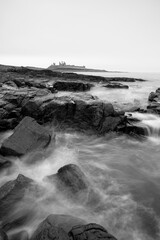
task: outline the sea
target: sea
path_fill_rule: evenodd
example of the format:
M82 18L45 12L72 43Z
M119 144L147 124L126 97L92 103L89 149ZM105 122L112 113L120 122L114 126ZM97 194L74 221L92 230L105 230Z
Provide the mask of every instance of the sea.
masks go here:
M27 196L21 203L16 206L10 217L10 221L15 219L28 210L32 212L30 221L19 227L22 230L27 230L31 235L39 223L50 214L69 214L83 219L90 223L97 223L103 226L119 240L156 240L160 239L160 117L153 114L144 114L135 112L134 116L140 119L141 123L148 129L148 136L143 141L124 135L119 135L115 133L109 133L104 136L93 136L75 132L56 132L56 143L50 146L50 155L44 153L43 160L34 162L30 161L33 156L29 155L20 159L16 158L12 159L13 163L13 167L0 175L0 185L2 186L5 182L15 179L19 173L33 179L46 189L43 195L29 201ZM142 107L146 107L150 92L155 91L160 85L160 73L101 73L83 73L85 74L98 75L106 77L131 77L143 79L147 81L141 82L122 83L128 85L130 89L108 89L103 87L98 84L88 92L97 97L106 102L111 102L116 109L125 109L136 106ZM93 198L89 205L84 202L76 202L62 194L58 193L54 185L50 185L43 179L48 175L56 173L59 168L70 163L78 165L85 174L98 197L99 201ZM12 131L1 133L1 143L12 134ZM61 94L70 94L65 92Z

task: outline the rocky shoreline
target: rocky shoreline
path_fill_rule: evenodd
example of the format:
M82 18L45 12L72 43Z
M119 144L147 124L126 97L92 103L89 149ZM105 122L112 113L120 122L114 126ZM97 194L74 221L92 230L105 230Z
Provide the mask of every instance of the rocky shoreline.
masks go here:
M131 123L131 119L126 117L124 111L116 111L111 103L104 102L87 92L97 84L109 88L123 88L128 89L128 86L118 82L125 82L143 81L142 79L122 78L108 78L71 73L65 73L55 72L48 70L35 70L22 67L10 67L0 66L0 131L2 132L10 129L14 129L12 135L3 141L0 148L0 172L11 166L10 156L20 158L38 149L39 153L47 151L48 146L55 141L55 132L52 131L53 126L59 130L74 130L89 134L103 135L111 131L115 131L119 133L143 135L139 129ZM31 179L19 174L16 179L10 181L1 186L0 191L0 240L22 240L55 239L86 240L96 239L117 240L105 228L95 223L90 223L78 218L68 215L57 215L52 213L43 221L40 224L30 236L26 230L19 230L20 226L34 218L34 211L32 215L29 210L22 215L17 219L12 221L11 214L17 204L22 201L27 192L28 201L33 201L37 198L37 194L43 195L44 189ZM56 187L59 192L74 201L82 201L85 205L89 205L91 200L100 201L98 194L94 190L86 176L76 164L69 164L60 168L56 174L45 177L44 182L48 182ZM151 93L149 97L149 104L146 111L151 111L159 114L160 104L159 106L160 93L159 88L155 93ZM72 92L71 94L59 95L61 91ZM37 157L41 158L41 154Z

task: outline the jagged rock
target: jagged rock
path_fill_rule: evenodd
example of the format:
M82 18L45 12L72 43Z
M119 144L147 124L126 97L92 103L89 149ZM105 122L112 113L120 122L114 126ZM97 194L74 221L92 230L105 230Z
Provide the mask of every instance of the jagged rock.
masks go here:
M108 83L107 85L103 85L103 87L110 88L119 89L120 88L127 89L130 87L128 85L124 85L120 83Z
M2 219L7 216L9 212L14 210L14 208L15 204L23 198L26 192L31 186L32 188L33 181L30 179L20 174L19 174L17 178L15 180L5 183L0 189L0 219Z
M46 147L49 143L51 139L51 137L49 133L45 128L41 126L33 119L29 117L25 117L19 124L15 129L13 134L7 139L3 142L1 147L0 150L1 154L4 155L20 156L25 154L38 148L42 148Z
M105 103L92 97L91 95L86 97L86 94L76 95L77 94L72 94L69 96L55 97L53 93L45 97L37 98L30 100L23 106L22 111L23 115L28 115L34 118L43 123L46 122L51 122L56 119L59 123L68 124L74 128L78 128L78 130L89 130L93 131L97 133L105 133L109 131L115 130L117 126L124 120L123 115L119 115L114 109L111 103ZM110 116L112 118L106 118Z
M29 240L29 236L27 231L24 230L13 234L9 236L9 240Z
M93 84L80 82L74 81L56 81L53 86L56 90L61 91L86 91L90 90L90 88L94 86Z
M69 239L68 235L67 234L72 228L73 226L85 224L87 223L83 220L79 218L74 217L69 215L65 215L51 214L41 223L40 224L37 229L33 234L31 238L31 240L37 240L42 238L46 240L54 239L60 239L65 240ZM54 237L55 235L55 238Z
M8 237L6 233L1 229L0 230L0 240L8 240Z
M89 223L91 224L78 226L73 227L69 233L69 237L74 240L100 240L98 239L107 240L116 240L116 238L114 236L107 232L107 230L103 227L99 225L94 223Z

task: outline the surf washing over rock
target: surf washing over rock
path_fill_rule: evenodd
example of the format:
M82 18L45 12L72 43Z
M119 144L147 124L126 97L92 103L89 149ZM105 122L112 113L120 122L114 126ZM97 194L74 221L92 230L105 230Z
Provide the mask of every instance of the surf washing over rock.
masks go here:
M35 70L27 68L23 68L0 66L0 73L1 84L0 115L1 142L0 153L0 238L12 240L27 239L83 239L156 240L160 239L160 209L159 205L160 193L160 163L159 158L160 130L159 103L158 76L150 76L103 73L99 77L89 74L63 73L46 70ZM155 94L150 95L154 90Z

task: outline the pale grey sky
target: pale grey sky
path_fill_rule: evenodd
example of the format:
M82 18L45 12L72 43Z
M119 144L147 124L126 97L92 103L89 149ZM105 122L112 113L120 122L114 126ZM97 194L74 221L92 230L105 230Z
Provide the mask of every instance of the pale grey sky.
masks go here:
M91 67L104 68L108 70L143 71L160 72L160 0L0 0L0 63L4 64L21 65L30 65L46 67L52 63L63 60L70 64L75 64L84 65Z

